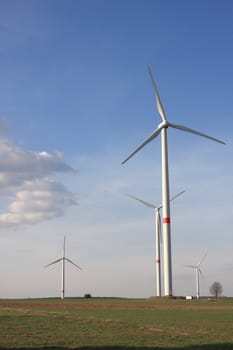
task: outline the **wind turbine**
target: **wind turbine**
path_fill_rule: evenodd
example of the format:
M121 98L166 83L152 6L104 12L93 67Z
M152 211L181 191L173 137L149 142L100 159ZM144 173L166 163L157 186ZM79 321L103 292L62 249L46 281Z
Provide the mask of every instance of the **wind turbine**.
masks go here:
M172 296L173 292L172 287L172 270L171 247L170 215L169 190L169 180L168 161L167 138L167 130L169 127L184 131L201 136L220 143L225 145L225 143L213 137L207 135L203 133L189 128L184 126L170 123L167 119L161 102L155 82L153 77L152 72L150 67L148 67L149 73L151 79L158 111L161 117L162 121L147 139L122 162L123 165L140 150L149 143L161 133L161 140L162 162L162 194L163 220L163 230L164 252L164 282L165 296Z
M200 267L200 266L207 254L205 254L201 259L197 265L183 265L186 267L195 269L196 279L196 296L198 300L200 297L200 288L199 273L202 274Z
M69 259L65 257L65 235L64 237L62 253L62 257L52 262L45 266L43 267L46 268L61 261L62 263L61 283L61 299L64 299L65 297L65 261L69 262L70 263L79 269L82 270L82 268Z
M155 252L156 258L155 256L156 268L156 292L157 296L161 296L161 273L160 260L161 262L160 253L160 242L162 241L161 228L161 219L160 210L162 207L162 205L157 206L155 205L145 201L132 195L128 194L128 196L140 202L146 206L150 208L154 209L155 215ZM185 192L185 190L183 190L183 191L174 196L169 200L172 201Z

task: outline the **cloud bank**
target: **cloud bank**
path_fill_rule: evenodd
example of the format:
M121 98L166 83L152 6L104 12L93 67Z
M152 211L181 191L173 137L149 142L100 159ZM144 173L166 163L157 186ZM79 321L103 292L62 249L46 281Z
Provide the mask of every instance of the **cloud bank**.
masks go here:
M15 145L6 138L0 137L0 189L1 197L8 200L8 207L7 212L0 213L0 226L9 227L16 225L27 224L32 224L64 215L65 208L76 204L75 198L74 194L68 191L64 185L54 180L51 176L61 172L75 172L74 169L63 161L61 153L56 151L51 153L45 152L32 152Z

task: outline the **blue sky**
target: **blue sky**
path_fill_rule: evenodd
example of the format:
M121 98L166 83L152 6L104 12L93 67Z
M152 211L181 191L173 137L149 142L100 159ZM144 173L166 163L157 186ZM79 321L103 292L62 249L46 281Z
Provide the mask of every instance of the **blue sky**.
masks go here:
M0 277L5 281L0 292L0 297L35 297L58 296L60 289L60 267L55 265L45 270L42 266L60 257L64 234L67 239L67 256L83 267L81 272L67 265L67 296L80 295L146 297L154 294L154 213L126 197L123 193L129 193L157 204L161 203L161 153L159 137L123 166L120 162L155 129L160 120L156 107L147 67L151 65L166 114L170 122L187 126L226 141L225 146L176 130L168 130L169 145L170 195L186 189L186 193L171 205L172 227L173 288L175 295L195 294L194 273L182 265L195 264L207 253L202 269L204 278L201 282L201 294L209 294L209 286L216 280L222 283L225 295L233 295L232 275L233 271L232 250L233 177L232 150L233 22L233 3L229 0L126 1L78 0L4 1L0 1L0 188L0 226L1 232L0 257Z

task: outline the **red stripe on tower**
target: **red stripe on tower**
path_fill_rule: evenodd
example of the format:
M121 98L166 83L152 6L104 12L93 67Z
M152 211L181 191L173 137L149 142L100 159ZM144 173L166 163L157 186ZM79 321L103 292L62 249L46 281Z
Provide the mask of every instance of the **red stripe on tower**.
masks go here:
M170 218L169 217L165 217L164 219L163 217L163 223L167 223L166 224L170 223Z
M160 259L156 259L156 263L160 263Z

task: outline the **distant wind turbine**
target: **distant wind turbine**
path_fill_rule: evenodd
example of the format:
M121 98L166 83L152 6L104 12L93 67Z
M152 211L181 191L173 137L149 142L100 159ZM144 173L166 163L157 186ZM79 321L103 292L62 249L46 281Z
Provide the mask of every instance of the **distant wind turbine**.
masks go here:
M202 270L201 272L200 266L207 254L205 254L201 259L197 265L183 265L186 267L195 269L196 281L196 296L198 300L200 297L200 287L199 274L203 275L202 274Z
M171 124L173 123L168 122L161 102L155 82L153 77L152 72L150 67L148 67L149 73L151 79L158 111L161 117L162 121L148 138L121 163L124 164L140 150L149 143L161 133L161 140L162 162L162 195L163 217L163 235L164 243L163 241L164 249L164 282L165 296L172 296L173 292L172 287L172 268L171 245L170 216L169 189L169 180L168 161L167 138L167 130L169 127L177 129L201 136L220 143L224 145L224 142L200 132L181 125Z
M82 268L69 259L65 257L65 237L64 237L62 253L62 257L52 262L45 266L43 267L46 268L61 261L62 263L61 283L61 299L64 299L65 297L65 261L69 262L70 263L79 269L82 270Z
M155 215L155 252L156 258L155 256L156 268L156 294L157 296L161 296L161 268L160 264L161 260L160 255L160 242L162 241L161 228L161 221L160 210L162 207L162 205L158 206L155 205L138 198L132 195L128 194L128 196L140 202L146 206L150 208L154 209ZM185 190L172 197L170 200L171 201L175 200L176 198L185 192Z

